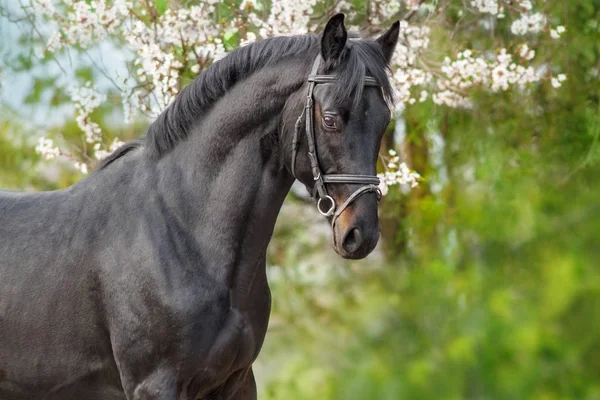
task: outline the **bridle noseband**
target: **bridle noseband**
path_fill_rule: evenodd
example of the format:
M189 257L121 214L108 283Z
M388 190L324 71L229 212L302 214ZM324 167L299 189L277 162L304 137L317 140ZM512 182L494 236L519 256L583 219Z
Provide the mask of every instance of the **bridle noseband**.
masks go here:
M314 188L313 195L317 200L317 210L326 217L332 217L332 228L334 228L336 220L347 207L362 194L370 192L376 193L379 202L382 193L378 187L380 181L377 176L369 175L339 174L322 174L319 165L316 150L313 117L313 94L315 86L319 84L334 83L338 77L334 75L317 75L321 58L318 54L313 64L308 80L308 87L305 108L297 120L292 144L292 157L291 161L292 175L296 177L295 170L296 158L299 140L300 125L303 115L305 119L305 129L308 146L308 154L314 181ZM332 197L328 195L325 184L357 184L364 185L355 191L338 207ZM373 77L365 76L364 85L368 86L381 87Z

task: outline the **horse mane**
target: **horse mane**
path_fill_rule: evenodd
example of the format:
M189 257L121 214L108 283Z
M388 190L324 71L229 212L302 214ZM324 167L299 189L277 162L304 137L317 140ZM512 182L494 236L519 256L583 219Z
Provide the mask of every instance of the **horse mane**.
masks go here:
M320 46L320 36L313 34L276 37L261 40L235 50L221 60L215 62L189 85L181 90L174 101L149 127L145 138L125 144L100 164L101 169L133 149L143 146L150 156L159 158L188 136L193 126L228 90L260 69L302 54L310 63L314 58ZM354 104L361 96L366 75L374 77L381 87L385 99L391 104L393 96L387 74L389 67L380 47L374 40L364 39L360 40L348 40L343 61L334 69L339 78L336 82L333 95L341 102L352 98Z

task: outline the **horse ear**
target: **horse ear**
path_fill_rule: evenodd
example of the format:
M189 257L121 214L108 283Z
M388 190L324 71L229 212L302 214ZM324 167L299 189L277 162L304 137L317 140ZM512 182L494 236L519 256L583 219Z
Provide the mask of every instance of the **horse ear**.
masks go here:
M345 14L339 13L335 15L328 21L323 33L321 41L321 54L328 68L337 64L343 52L347 39L347 32L344 23Z
M392 57L398 40L399 34L399 30L400 24L398 20L382 35L376 39L377 43L381 46L384 56L389 64Z

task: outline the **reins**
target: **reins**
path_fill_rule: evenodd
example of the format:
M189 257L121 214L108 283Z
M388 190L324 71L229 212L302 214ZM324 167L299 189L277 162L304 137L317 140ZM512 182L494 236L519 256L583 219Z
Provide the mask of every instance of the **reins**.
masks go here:
M308 86L305 106L296 123L292 145L292 156L291 163L292 175L296 177L295 168L299 139L300 126L303 116L305 120L305 130L308 148L308 156L310 161L312 174L315 181L313 195L317 201L317 210L326 217L332 217L332 228L334 228L336 220L351 203L364 193L375 192L379 202L381 193L378 187L380 181L377 176L369 175L341 174L322 174L318 161L315 142L314 122L313 118L314 104L313 94L316 84L334 83L338 77L334 75L317 75L321 59L319 54L313 64L308 80ZM326 184L357 184L364 185L355 191L338 207L334 200L327 192ZM365 76L364 85L368 86L381 87L373 77Z

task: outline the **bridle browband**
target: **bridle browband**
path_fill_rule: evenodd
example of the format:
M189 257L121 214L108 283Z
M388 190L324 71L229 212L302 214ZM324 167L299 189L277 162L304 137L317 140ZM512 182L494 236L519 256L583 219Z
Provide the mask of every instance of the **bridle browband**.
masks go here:
M308 147L308 154L314 181L313 197L317 198L317 210L326 217L332 217L332 228L334 228L336 220L347 207L361 195L370 192L376 193L378 201L382 195L378 187L380 181L377 176L369 175L339 174L322 174L318 161L316 150L313 115L314 103L313 94L316 84L334 83L338 77L334 75L317 75L321 57L317 55L307 80L308 84L306 99L306 104L296 123L292 145L291 173L296 178L295 168L297 151L299 142L299 133L302 117L305 116L305 129ZM332 197L327 194L326 184L357 184L364 185L355 191L338 207ZM364 81L365 86L381 87L373 77L365 76Z

